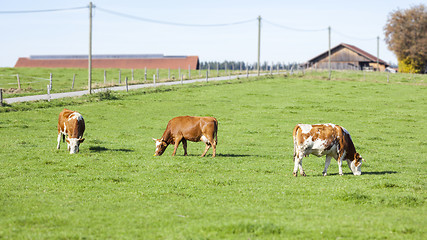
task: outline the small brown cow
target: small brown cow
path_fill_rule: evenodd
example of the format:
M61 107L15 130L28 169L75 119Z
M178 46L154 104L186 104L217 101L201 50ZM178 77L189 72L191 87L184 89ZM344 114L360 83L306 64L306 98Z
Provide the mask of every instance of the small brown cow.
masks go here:
M64 142L66 135L67 137L66 141L67 143L68 149L70 152L70 154L79 153L79 145L84 141L83 134L85 130L85 123L83 118L81 114L77 112L66 109L62 109L64 110L59 114L58 125L58 135L57 142L58 140L57 149L61 149L60 148L61 135Z
M159 156L163 154L169 144L174 144L174 150L172 156L175 156L178 147L181 141L183 144L184 152L184 156L187 156L187 140L195 142L203 141L206 145L205 150L201 156L204 157L212 145L213 151L212 157L215 157L216 153L217 137L218 121L213 117L204 117L184 116L180 116L174 118L169 121L166 129L161 139L157 139L153 138L156 143L156 151L154 156Z

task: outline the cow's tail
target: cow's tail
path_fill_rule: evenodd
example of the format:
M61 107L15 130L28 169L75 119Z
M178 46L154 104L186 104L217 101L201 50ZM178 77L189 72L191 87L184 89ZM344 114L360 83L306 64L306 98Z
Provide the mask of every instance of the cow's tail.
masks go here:
M218 141L217 136L218 126L218 122L215 118L214 124L215 124L214 128L215 127L214 135L215 133L214 140L215 138L214 142L215 140L215 145L217 145Z
M293 155L294 163L296 158L297 152L297 139L298 129L300 128L299 125L296 125L293 131L293 140L294 148Z

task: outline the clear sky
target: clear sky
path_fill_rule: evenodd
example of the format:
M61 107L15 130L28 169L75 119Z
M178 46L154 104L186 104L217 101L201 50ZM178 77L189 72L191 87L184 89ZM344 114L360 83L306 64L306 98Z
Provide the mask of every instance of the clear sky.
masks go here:
M342 43L352 44L376 56L377 52L377 36L380 37L380 58L388 62L398 63L395 55L387 49L384 39L384 27L390 12L399 9L406 9L421 3L426 4L425 0L361 0L357 1L337 0L231 0L197 1L155 0L149 1L127 0L92 0L95 7L93 11L93 54L154 54L177 55L197 55L201 61L219 61L230 60L254 63L257 59L258 29L257 16L262 17L261 44L261 61L286 63L293 62L304 62L327 50L328 46L328 25L332 30L331 43L332 47ZM0 1L0 26L1 30L0 45L0 67L13 67L19 57L27 57L35 55L88 54L89 18L89 8L84 8L75 10L32 13L3 13L7 11L18 11L75 8L88 6L90 1L74 0L63 1L53 0L19 0L7 1ZM179 25L209 25L235 23L242 21L249 21L241 24L222 26L185 26ZM179 24L161 24L150 21L143 21L142 18ZM108 10L136 17L130 18L112 14Z

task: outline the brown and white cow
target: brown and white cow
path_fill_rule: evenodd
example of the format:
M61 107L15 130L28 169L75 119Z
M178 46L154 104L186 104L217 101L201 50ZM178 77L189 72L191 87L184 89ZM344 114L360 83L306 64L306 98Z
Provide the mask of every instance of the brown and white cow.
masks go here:
M325 166L323 173L325 177L332 157L337 160L339 168L339 174L343 176L342 167L342 162L347 160L347 163L354 175L361 175L361 167L363 158L356 151L349 132L343 127L329 123L330 124L317 124L313 125L305 124L299 124L293 129L294 151L294 167L293 174L296 178L298 167L302 176L306 176L306 175L302 167L302 158L311 154L320 157L326 155Z
M63 109L63 111L59 114L58 125L58 135L57 142L58 140L57 149L61 149L60 148L61 135L64 142L66 135L67 137L66 142L71 155L72 154L79 152L79 145L84 141L83 134L85 130L85 123L83 118L81 114L75 111L72 111L67 109Z
M203 141L206 145L205 150L201 156L204 157L212 145L213 151L212 157L215 157L216 153L217 137L218 121L213 117L204 117L184 116L180 116L174 118L169 121L166 129L161 139L157 139L153 138L156 143L156 151L154 156L159 156L163 154L169 144L174 144L174 150L172 156L174 156L181 141L183 144L184 152L184 156L187 156L187 140L195 142Z

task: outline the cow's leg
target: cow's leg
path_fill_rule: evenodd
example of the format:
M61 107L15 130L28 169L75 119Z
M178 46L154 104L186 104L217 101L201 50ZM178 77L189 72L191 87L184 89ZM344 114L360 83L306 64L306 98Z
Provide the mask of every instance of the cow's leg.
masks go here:
M57 149L60 149L60 144L62 133L60 132L58 133L57 142Z
M205 134L208 136L207 139L209 141L205 142L206 144L206 148L204 153L205 155L211 146L213 148L213 152L212 157L215 157L216 153L216 149L217 141L215 137L214 138L214 134Z
M325 167L322 173L323 173L323 176L326 176L327 174L327 170L330 164L331 160L332 157L328 155L327 154L325 161Z
M342 164L342 159L343 161L342 156L341 156L339 157L337 162L338 162L339 171L339 175L342 176L343 175Z
M211 145L212 144L206 143L206 145L205 150L201 156L202 157L204 157L209 149L210 149Z
M186 139L182 139L182 141L184 152L184 156L187 156L187 140Z
M298 150L296 154L294 154L294 167L293 174L296 178L297 176L297 172L298 168L300 169L300 173L302 176L306 176L306 175L302 167L302 165L303 153L299 151Z
M182 138L183 137L178 137L175 139L174 152L173 150L172 156L175 156L176 152L180 142L181 142Z
M216 147L217 143L216 139L215 139L212 144L213 152L212 157L215 157L216 155Z

